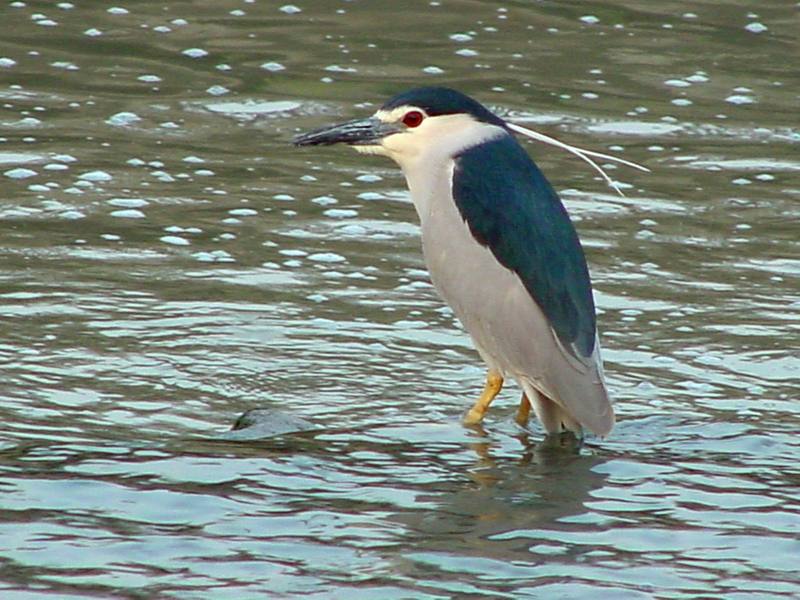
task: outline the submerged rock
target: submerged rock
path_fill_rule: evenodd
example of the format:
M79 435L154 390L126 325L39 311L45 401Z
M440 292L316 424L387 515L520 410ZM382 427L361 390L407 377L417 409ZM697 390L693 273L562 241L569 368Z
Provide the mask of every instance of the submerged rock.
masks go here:
M271 438L283 435L318 429L318 426L305 419L276 409L266 408L256 408L247 411L238 417L230 431L220 435L222 439L228 440L247 441Z

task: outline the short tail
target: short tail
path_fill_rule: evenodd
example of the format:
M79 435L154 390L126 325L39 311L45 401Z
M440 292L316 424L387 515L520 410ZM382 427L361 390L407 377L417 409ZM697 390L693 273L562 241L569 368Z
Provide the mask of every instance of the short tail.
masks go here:
M565 431L571 431L578 436L582 436L584 427L601 437L607 436L613 429L615 422L613 407L609 401L606 405L608 410L602 414L594 415L588 418L579 419L564 406L544 393L535 388L528 382L522 382L523 388L531 403L537 417L548 434L553 434Z

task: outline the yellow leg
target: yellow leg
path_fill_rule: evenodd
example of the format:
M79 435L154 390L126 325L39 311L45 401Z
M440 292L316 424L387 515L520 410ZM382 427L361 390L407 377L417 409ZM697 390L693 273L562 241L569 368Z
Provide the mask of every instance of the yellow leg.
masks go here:
M532 407L527 395L523 392L521 399L518 411L515 419L517 423L521 426L526 426L529 420L530 415Z
M463 420L465 425L476 425L482 421L488 409L490 404L501 390L503 385L503 378L500 373L492 370L488 371L484 389L481 395L470 410L466 414Z

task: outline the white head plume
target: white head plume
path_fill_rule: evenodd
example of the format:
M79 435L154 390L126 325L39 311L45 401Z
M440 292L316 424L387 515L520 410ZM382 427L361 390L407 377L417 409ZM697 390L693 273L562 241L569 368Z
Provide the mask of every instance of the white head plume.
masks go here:
M622 196L625 196L615 181L593 160L589 157L595 157L618 163L647 172L651 172L648 168L633 162L610 155L580 148L567 144L556 139L546 135L510 122L506 122L509 129L532 139L561 148L577 156L589 164L600 173L604 180Z

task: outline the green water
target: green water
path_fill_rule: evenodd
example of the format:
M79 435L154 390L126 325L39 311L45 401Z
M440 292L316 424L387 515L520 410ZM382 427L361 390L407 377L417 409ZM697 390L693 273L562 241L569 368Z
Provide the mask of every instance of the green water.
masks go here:
M417 2L218 2L5 2L0 8L0 421L0 595L4 598L545 598L787 598L800 596L800 259L799 8L794 2ZM521 431L513 422L517 390L502 393L481 431L462 428L458 419L482 387L483 371L477 355L430 285L422 260L415 214L396 166L340 148L297 150L288 145L295 132L369 114L388 96L420 83L450 85L473 95L500 114L569 142L644 163L653 173L613 169L626 194L620 198L573 156L538 145L526 145L564 198L586 247L596 292L609 383L620 423L608 440L588 439L582 450L541 447L541 430ZM267 406L316 423L321 429L261 442L213 441L241 412Z

